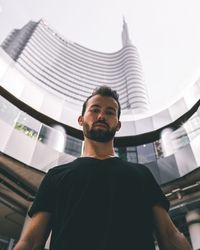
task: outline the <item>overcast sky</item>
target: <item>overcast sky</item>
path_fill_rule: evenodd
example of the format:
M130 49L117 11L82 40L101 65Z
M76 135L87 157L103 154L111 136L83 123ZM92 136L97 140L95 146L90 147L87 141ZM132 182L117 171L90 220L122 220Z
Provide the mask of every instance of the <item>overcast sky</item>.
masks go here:
M27 23L30 19L37 21L42 18L56 31L65 38L80 44L88 48L104 52L113 52L118 50L122 47L121 40L122 21L124 15L128 25L130 37L133 43L137 48L140 55L145 80L148 90L152 110L159 110L173 103L182 93L188 86L193 84L200 76L200 0L55 0L0 0L0 44L13 28L20 28Z

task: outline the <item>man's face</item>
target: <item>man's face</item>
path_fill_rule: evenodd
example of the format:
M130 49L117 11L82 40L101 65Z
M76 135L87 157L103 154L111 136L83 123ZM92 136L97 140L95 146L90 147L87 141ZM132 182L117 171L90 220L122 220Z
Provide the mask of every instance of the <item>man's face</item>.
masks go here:
M85 137L92 140L100 142L107 142L113 139L116 132L117 131L119 130L121 125L118 119L118 105L114 98L99 95L95 95L88 100L85 113L84 115L79 117L79 124L84 127L83 128L83 132Z

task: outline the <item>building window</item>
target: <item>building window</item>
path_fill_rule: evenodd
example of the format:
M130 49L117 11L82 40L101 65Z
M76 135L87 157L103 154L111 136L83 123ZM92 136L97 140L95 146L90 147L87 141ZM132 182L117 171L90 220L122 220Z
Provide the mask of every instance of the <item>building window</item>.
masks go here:
M138 161L136 148L135 146L132 146L128 147L119 147L115 148L115 151L116 153L119 157L120 158L124 160L131 161L129 162L137 163Z
M21 111L16 121L15 125L15 129L16 129L21 132L22 132L26 135L34 139L36 139L41 126L39 121L38 121L27 114Z
M65 153L78 157L81 155L82 147L82 141L74 137L67 135L66 139L65 152Z
M156 160L156 155L153 143L148 143L150 144L145 144L138 146L137 147L138 163L146 163L151 162Z

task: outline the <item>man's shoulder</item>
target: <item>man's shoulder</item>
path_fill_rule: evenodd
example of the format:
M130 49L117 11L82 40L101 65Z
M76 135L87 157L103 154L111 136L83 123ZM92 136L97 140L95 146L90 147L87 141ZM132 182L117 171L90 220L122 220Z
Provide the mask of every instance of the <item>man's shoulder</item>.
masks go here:
M121 162L123 163L121 163L123 166L138 170L139 171L143 171L147 170L148 172L148 168L144 165L139 163L129 162L131 161L121 159Z
M48 173L52 175L61 173L68 172L76 166L76 160L78 159L76 159L72 161L61 165L58 165L50 169L49 169Z
M119 164L122 168L127 170L127 171L131 173L131 172L139 175L142 176L142 175L145 176L150 174L150 171L147 166L144 165L139 163L134 163L126 160L120 159Z

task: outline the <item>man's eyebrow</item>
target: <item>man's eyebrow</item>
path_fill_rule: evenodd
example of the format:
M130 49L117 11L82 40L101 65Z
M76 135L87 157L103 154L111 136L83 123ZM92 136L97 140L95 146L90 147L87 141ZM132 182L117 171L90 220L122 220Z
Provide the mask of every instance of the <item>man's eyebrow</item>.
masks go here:
M117 109L113 107L107 107L107 109L112 109L110 110L116 111Z
M97 104L93 104L93 106L92 104L90 108L95 107L101 108L101 106ZM110 106L105 109L110 109L114 111L118 110L117 109L113 107Z
M99 107L100 109L101 106L97 104L94 104L89 107Z

